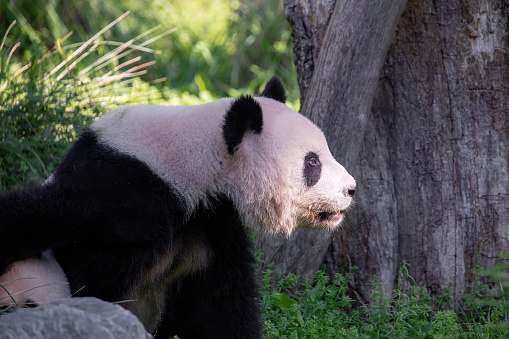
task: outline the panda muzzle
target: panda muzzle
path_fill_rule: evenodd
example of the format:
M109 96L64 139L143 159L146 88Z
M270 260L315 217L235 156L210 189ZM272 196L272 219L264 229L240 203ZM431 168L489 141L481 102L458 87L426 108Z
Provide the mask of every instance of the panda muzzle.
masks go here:
M319 219L323 221L337 219L341 217L342 215L342 211L336 211L332 212L318 212L317 215L319 218Z

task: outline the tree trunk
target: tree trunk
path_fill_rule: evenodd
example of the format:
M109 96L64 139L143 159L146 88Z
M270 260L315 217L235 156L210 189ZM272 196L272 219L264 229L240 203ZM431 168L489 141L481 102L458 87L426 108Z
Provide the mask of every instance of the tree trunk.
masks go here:
M292 35L294 51L294 61L296 68L297 78L300 91L300 96L301 104L303 104L313 75L320 48L328 26L330 18L333 12L336 0L318 0L314 1L300 0L284 0L285 14L292 27Z
M315 70L308 91L303 83L306 77L300 79L303 106L302 113L321 126L328 139L331 151L347 169L352 168L362 142L363 134L382 65L406 0L389 0L373 2L369 0L339 0L335 5L331 17L329 12L333 7L330 1L297 1L287 0L285 4L285 11L294 29L293 36L295 40L295 57L299 73ZM285 273L291 272L301 275L313 276L320 265L331 240L331 234L308 230L296 231L288 241L282 237L277 238L260 235L257 241L257 247L262 249L266 263L274 263ZM330 20L322 40L325 25L319 24L328 21L330 16ZM324 47L318 53L318 44L323 40ZM316 54L318 56L315 69Z
M349 222L356 228L346 228L334 239L338 244L334 257L348 259L359 268L357 274L362 292L366 295L370 288L367 280L374 274L379 275L387 292L397 280L395 267L386 263L406 260L409 264L409 272L417 284L425 286L434 294L452 283L452 295L459 301L473 288L475 263L486 268L494 264L501 250L509 250L509 75L507 2L504 8L499 1L456 0L436 2L411 0L406 7L385 63L361 151L354 172L359 179L357 206L350 215ZM382 238L388 234L397 234L395 241L387 242ZM392 250L397 256L387 256Z
M349 119L358 120L359 109L347 113L338 105L338 114L319 108L330 120L315 119L324 127L335 155L357 179L356 206L348 212L348 220L329 245L325 260L329 267L336 270L343 264L359 267L355 274L358 290L363 296L370 292L369 280L375 274L380 277L384 291L388 294L398 280L397 268L402 260L408 261L410 274L418 285L426 286L431 293L438 293L452 282L452 296L459 300L474 287L474 269L477 265L487 268L496 263L501 250L509 250L509 45L509 0L452 0L448 1L410 0L405 9L385 61L372 107L368 117L357 159L353 165L349 150L356 148L356 135L360 129L353 129ZM327 85L329 70L319 66L322 61L319 57L309 92ZM310 94L306 99L304 113L312 107L317 110L320 106L312 106ZM342 134L345 138L338 144L336 135L345 132L345 125L349 134ZM326 92L330 100L336 100L339 95ZM299 262L298 256L285 260ZM334 114L344 115L342 120Z

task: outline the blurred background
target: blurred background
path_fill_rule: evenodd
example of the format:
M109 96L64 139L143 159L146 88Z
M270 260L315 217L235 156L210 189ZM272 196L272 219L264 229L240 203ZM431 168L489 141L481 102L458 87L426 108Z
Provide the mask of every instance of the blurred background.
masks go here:
M121 0L113 2L105 1L10 0L0 2L0 121L0 190L14 187L28 181L41 181L49 175L78 133L101 113L119 105L135 103L179 104L196 104L227 96L237 96L242 93L256 94L273 75L280 76L289 93L289 104L298 110L298 89L292 57L291 32L281 0L223 0L211 1Z

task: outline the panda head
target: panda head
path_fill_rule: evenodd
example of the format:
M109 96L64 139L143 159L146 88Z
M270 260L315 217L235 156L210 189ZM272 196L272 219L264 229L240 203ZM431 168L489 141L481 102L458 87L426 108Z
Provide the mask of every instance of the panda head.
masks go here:
M240 211L245 223L257 226L270 233L279 232L290 234L296 227L303 227L332 230L343 220L343 212L351 205L355 187L355 180L333 157L329 149L324 135L320 129L305 117L287 107L284 103L286 99L285 91L281 83L277 78L273 78L267 85L260 97L255 98L243 96L233 101L225 116L222 128L223 139L226 146L227 190Z

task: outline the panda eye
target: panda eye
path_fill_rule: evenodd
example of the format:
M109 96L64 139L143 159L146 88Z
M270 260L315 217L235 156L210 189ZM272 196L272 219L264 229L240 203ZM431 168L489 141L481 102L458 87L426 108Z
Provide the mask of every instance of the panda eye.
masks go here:
M307 187L311 187L315 185L319 180L321 176L321 168L322 166L320 162L319 157L316 153L312 152L308 152L304 158L304 162L303 175L305 183Z
M316 158L312 158L308 160L308 163L309 165L314 167L315 166L319 166L320 164L319 160Z

